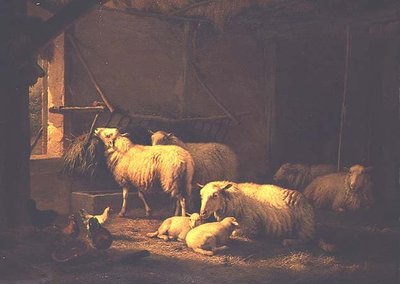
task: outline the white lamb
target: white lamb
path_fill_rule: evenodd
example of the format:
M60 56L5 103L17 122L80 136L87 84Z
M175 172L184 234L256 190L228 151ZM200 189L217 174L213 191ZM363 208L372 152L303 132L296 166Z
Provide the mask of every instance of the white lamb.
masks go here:
M234 217L225 217L222 221L218 222L213 222L200 225L197 227L190 230L186 236L186 243L188 247L199 253L210 256L214 255L215 252L227 249L226 243L228 242L232 233L239 225Z
M188 232L192 229L203 223L203 222L198 213L194 213L189 216L191 217L181 216L175 216L168 218L162 222L162 223L156 232L146 234L146 236L152 238L157 237L165 241L178 239L180 241L184 241Z

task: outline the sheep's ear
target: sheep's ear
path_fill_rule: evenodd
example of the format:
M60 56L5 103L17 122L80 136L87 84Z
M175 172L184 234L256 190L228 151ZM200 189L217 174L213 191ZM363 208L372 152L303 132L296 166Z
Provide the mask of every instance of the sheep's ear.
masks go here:
M172 133L168 133L165 135L169 138L173 137L174 134Z
M223 188L221 188L222 191L226 191L225 190L230 188L234 185L230 184L225 185Z
M374 169L373 168L371 165L370 167L366 167L365 170L365 172L369 173L370 172Z
M128 137L129 135L129 133L122 133L121 136L124 137Z
M147 129L147 132L152 135L155 133L155 132L150 129Z
M205 185L198 183L195 184L200 188L200 189L204 187Z
M232 223L234 226L239 227L239 223L235 220L233 220Z
M190 217L192 214L191 214L187 212L186 211L186 215Z

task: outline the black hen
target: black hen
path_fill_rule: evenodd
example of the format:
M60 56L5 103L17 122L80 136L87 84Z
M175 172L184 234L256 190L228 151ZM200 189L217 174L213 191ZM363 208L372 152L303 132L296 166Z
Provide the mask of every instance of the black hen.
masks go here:
M37 209L36 204L36 203L33 199L29 199L27 203L27 209L30 219L31 223L34 227L35 231L40 230L42 230L47 227L53 224L58 215L54 210L41 210Z
M90 218L88 222L89 234L89 238L91 239L92 243L93 246L98 249L108 249L111 245L113 241L113 239L111 233L105 228L101 226L97 218L93 217L91 218Z

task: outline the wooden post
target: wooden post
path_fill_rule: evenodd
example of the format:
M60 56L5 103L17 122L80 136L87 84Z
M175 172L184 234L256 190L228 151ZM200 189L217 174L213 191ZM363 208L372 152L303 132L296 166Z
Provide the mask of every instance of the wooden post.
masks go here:
M263 42L263 52L264 74L264 96L265 98L264 115L266 127L265 132L266 138L266 142L265 146L266 150L266 167L268 172L270 172L274 166L273 162L276 155L274 151L275 136L276 110L276 59L276 41L271 41L269 42Z
M182 93L181 93L179 98L178 107L179 117L182 117L184 112L185 106L185 98L187 98L188 94L188 83L190 71L191 51L191 35L192 37L191 28L191 24L189 21L185 21L184 23L184 27L183 42L184 40L183 49L183 55L182 59L183 71L182 78L183 84Z
M341 168L341 160L342 152L343 136L344 126L346 117L347 97L348 89L349 67L349 63L351 55L351 36L350 29L349 25L347 25L346 30L346 44L345 65L344 74L343 95L341 113L340 129L339 136L338 148L337 159L337 171L339 172Z

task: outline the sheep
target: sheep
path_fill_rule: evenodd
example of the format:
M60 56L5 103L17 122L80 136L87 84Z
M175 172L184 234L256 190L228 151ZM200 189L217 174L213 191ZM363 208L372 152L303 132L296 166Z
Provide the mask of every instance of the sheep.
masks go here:
M334 165L326 164L309 165L303 164L284 163L276 172L273 178L274 182L283 187L303 191L308 184L317 177L327 174L335 172L336 170Z
M274 185L263 185L252 183L235 183L227 181L216 181L207 184L200 190L201 200L201 206L200 215L203 219L207 219L212 213L218 221L227 216L232 216L236 218L241 226L240 230L243 235L252 238L258 235L263 234L268 237L283 238L282 244L285 246L294 245L302 245L314 239L315 229L314 209L303 194L297 191L285 189Z
M356 211L363 208L368 209L373 205L374 201L372 194L372 190L373 186L369 172L372 168L356 164L352 166L346 172L342 172L330 174L316 178L311 184L307 186L304 192L305 195L316 208L329 208L336 212L351 211Z
M151 209L146 200L144 193L160 186L164 192L168 193L177 200L175 215L179 214L179 204L182 210L182 216L186 216L186 199L190 198L192 189L192 180L194 169L194 164L190 154L185 150L176 146L145 146L132 143L126 136L126 134L122 134L115 128L96 128L94 134L105 144L105 155L108 166L113 174L115 181L123 188L123 198L122 207L119 216L125 216L126 212L126 206L129 187L134 187L137 189L139 198L143 201L147 216L151 214Z
M181 216L175 216L168 218L162 222L158 230L153 233L146 234L146 236L152 238L157 237L165 241L178 239L180 241L184 241L188 232L193 228L203 223L198 213L194 213L189 216L191 217Z
M188 247L199 253L210 256L214 255L215 252L227 249L226 243L227 243L232 233L235 229L239 227L237 220L233 217L225 217L222 221L218 222L213 222L200 225L197 227L190 230L186 236L186 243Z
M176 145L181 147L188 151L193 157L195 168L193 179L193 184L205 184L205 183L217 180L231 180L236 181L238 168L238 160L236 155L231 148L226 145L218 143L185 143L173 134L162 131L155 132L152 132L151 141L152 139L152 145ZM200 203L198 192L196 191L193 197L194 198L193 202Z

